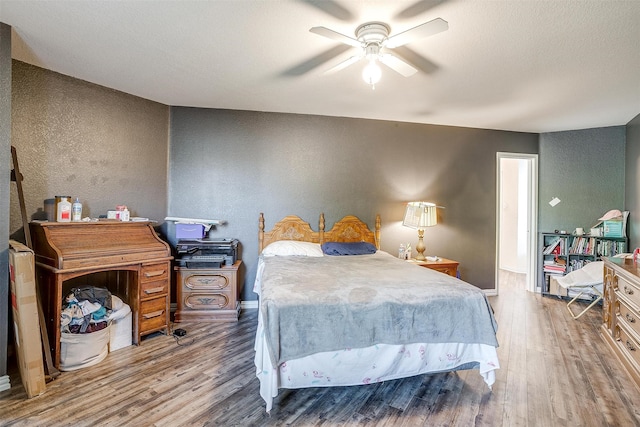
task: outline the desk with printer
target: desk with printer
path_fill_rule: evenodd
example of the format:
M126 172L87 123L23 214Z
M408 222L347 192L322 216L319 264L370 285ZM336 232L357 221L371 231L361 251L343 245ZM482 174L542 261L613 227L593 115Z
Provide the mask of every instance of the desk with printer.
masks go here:
M175 314L175 322L190 321L237 321L240 313L240 302L242 281L239 275L242 262L239 258L237 239L216 239L194 238L179 240L176 245L176 257L174 269L176 273L176 296L177 308Z

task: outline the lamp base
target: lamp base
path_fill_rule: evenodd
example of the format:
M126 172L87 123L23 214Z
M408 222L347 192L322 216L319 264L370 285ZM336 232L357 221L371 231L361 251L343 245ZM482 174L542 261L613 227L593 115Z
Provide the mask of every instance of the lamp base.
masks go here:
M424 257L424 252L426 248L423 241L424 231L423 229L418 229L418 243L416 247L417 254L415 258L418 261L422 261L426 260L425 255Z

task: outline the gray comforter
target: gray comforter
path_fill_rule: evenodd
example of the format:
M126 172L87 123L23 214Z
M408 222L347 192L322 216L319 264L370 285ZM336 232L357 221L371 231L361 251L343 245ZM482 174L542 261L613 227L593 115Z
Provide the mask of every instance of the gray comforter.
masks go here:
M457 342L464 343L481 343L497 347L496 332L497 326L485 294L476 287L447 275L400 260L384 252L371 255L352 256L298 257L263 257L264 267L260 282L260 308L273 367L283 362L319 352L366 347L380 343L392 344Z

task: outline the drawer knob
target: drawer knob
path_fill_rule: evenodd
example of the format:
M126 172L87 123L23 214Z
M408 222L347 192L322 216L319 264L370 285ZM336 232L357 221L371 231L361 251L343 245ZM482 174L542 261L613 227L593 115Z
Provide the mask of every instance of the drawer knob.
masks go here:
M144 275L147 278L155 277L164 275L165 274L165 270L155 270L157 271L153 271L145 272Z
M631 323L635 323L635 318L628 313L626 313L625 316L627 321Z
M154 312L143 314L143 316L145 319L149 319L154 318L160 316L164 313L164 310L159 310Z
M164 286L160 286L160 287L146 289L143 291L147 294L150 294L162 292L164 290Z
M629 288L625 285L624 288L624 292L629 295L633 295L634 293L633 289Z
M626 347L631 351L635 351L636 349L636 348L628 339L626 342Z

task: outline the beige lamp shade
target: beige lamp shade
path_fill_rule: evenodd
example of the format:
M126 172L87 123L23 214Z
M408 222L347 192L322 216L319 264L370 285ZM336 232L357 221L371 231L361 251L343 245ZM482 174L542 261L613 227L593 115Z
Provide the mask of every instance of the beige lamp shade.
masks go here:
M409 202L407 205L403 222L403 225L415 229L423 229L437 224L437 207L434 203L426 202Z

